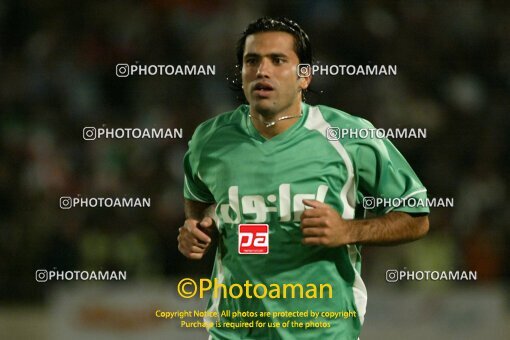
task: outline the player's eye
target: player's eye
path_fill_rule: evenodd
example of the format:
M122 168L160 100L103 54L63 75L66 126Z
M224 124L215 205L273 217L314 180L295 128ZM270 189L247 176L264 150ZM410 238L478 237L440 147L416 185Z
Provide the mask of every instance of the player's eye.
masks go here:
M279 65L285 63L286 59L285 61L285 58L281 57L277 57L273 58L273 63L277 65Z
M256 58L248 58L246 59L245 60L245 64L248 65L255 65L257 61Z

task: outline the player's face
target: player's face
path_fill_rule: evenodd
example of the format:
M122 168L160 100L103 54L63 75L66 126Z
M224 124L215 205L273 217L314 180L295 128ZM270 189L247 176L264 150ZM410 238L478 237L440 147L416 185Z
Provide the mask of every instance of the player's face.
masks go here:
M299 110L301 99L301 91L308 86L309 79L299 78L296 71L299 59L294 49L294 38L291 34L284 32L262 32L250 35L246 39L243 60L242 74L243 90L246 98L252 108L257 112L265 116L275 115L292 111Z

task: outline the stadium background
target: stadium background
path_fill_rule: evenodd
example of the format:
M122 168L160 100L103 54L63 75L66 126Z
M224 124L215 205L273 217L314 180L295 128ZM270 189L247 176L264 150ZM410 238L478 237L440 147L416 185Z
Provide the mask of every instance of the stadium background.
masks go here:
M193 130L202 120L239 105L226 80L235 62L234 45L246 24L263 15L295 18L310 35L316 59L325 64L398 64L398 76L316 76L312 84L316 91L307 101L328 105L365 118L382 128L408 127L427 128L427 139L393 140L434 197L455 197L455 208L432 208L430 235L418 242L393 248L364 248L363 274L368 290L368 307L362 339L461 339L502 338L509 333L508 265L510 233L509 164L510 44L510 5L502 1L280 1L104 1L79 2L19 0L0 3L0 99L1 107L0 144L0 338L23 339L198 338L204 331L180 329L175 321L155 320L154 309L173 310L204 307L205 301L178 299L175 292L175 281L186 276L208 277L212 261L190 262L178 253L176 243L177 229L183 221L182 158ZM158 127L183 128L185 138L169 140L82 140L83 126L110 127ZM115 64L136 62L147 64L216 64L216 76L134 76L121 79L115 75ZM152 206L146 209L76 208L62 211L58 206L59 196L151 196ZM127 282L35 282L34 273L39 268L66 270L127 270ZM405 268L412 270L477 270L477 282L385 282L385 270Z

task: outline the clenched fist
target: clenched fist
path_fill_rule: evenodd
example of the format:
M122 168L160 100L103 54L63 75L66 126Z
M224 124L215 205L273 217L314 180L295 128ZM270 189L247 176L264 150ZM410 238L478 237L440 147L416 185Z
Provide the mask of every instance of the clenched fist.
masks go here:
M301 228L303 237L302 242L305 245L320 245L328 247L336 247L351 243L353 242L351 221L344 220L336 210L327 204L314 200L303 200L303 203L312 209L305 209L301 216Z
M210 217L206 216L201 221L190 218L186 219L183 226L179 228L178 243L178 248L181 253L188 258L197 260L202 259L204 255L210 248L213 238L216 237L217 231L214 220Z

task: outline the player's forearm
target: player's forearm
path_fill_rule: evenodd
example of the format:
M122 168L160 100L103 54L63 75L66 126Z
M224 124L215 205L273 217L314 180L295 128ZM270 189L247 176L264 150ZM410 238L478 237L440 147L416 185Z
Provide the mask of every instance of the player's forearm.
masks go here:
M214 204L206 203L185 199L184 210L186 219L191 218L196 220L200 220L206 216L212 216L214 209Z
M391 245L403 243L419 239L427 234L429 227L428 216L421 216L415 217L403 212L392 212L380 217L361 220L355 220L349 221L352 227L351 229L353 233L352 238L355 243L370 245Z

